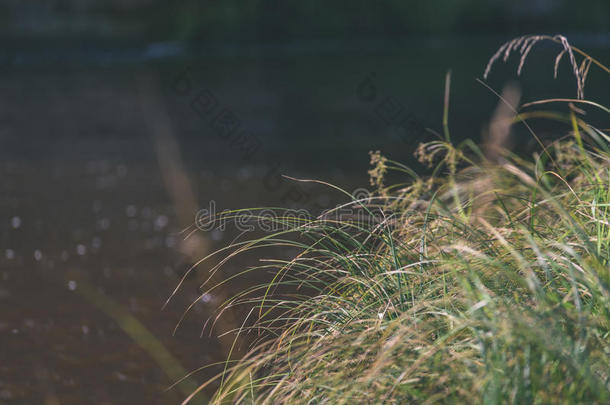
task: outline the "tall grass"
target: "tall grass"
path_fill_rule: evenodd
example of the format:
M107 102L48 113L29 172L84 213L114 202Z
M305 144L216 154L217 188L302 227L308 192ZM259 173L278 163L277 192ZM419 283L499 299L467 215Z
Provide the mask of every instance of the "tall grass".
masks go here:
M371 180L376 189L371 195L352 199L345 205L314 219L274 218L282 230L250 241L238 241L219 253L227 253L227 258L270 245L298 251L291 260L265 260L245 272L274 271L273 281L236 295L225 303L225 309L241 305L253 307L248 316L256 321L238 331L262 336L246 357L234 363L229 362L215 381L220 384L213 403L328 404L379 403L609 403L610 394L610 136L582 120L579 109L573 106L565 113L545 114L566 123L567 137L541 147L531 158L523 158L495 145L494 159L469 141L454 146L448 137L419 146L418 158L434 167L431 177L420 177L408 168L377 153L372 154ZM401 184L385 185L388 172L397 172L405 177ZM520 123L537 114L531 111L507 118ZM581 74L577 75L579 100L585 84ZM351 215L333 215L351 208Z

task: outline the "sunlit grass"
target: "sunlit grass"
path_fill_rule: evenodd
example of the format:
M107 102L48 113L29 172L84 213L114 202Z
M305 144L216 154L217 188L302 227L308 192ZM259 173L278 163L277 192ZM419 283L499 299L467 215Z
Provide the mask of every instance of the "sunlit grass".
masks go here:
M494 161L471 142L452 145L447 126L445 139L421 145L417 156L434 168L432 176L422 177L400 164L373 153L371 177L375 190L370 196L352 200L345 206L314 219L274 218L283 230L252 240L234 243L224 252L229 257L271 245L299 252L290 260L263 260L245 272L273 271L273 281L242 292L224 304L225 308L243 305L253 308L249 313L255 325L242 327L239 332L262 337L245 358L228 366L216 380L221 383L213 402L288 404L332 403L609 403L610 392L610 137L581 119L576 108L555 117L566 123L567 138L544 146L529 159L495 149ZM400 184L387 186L384 181L390 172L398 172L406 178ZM350 207L352 216L333 215ZM526 120L525 114L512 117L514 121Z

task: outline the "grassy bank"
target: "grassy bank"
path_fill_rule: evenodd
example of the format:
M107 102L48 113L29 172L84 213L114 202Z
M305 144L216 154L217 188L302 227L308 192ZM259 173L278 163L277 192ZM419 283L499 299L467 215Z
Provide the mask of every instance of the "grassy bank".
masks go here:
M454 146L446 119L440 140L419 146L418 158L432 167L431 176L422 177L408 168L377 153L371 154L373 193L353 196L345 191L349 203L316 218L264 214L264 221L275 224L277 231L251 241L237 241L221 252L227 259L271 245L296 252L291 260L266 260L244 272L274 272L273 281L243 292L225 303L225 308L246 305L255 324L241 328L240 333L261 337L246 357L235 363L227 362L226 370L215 381L221 383L214 402L289 404L312 403L606 403L610 398L610 136L585 121L583 109L608 109L583 101L587 65L599 63L557 37L577 79L578 98L567 102L544 102L513 110L519 96L511 88L504 92L482 147L468 141ZM542 117L564 123L566 131L551 142L540 141L539 149L526 158L505 149L511 125L524 125L539 139L527 120ZM500 54L515 51L527 55L527 39L505 46ZM388 178L402 179L388 186Z

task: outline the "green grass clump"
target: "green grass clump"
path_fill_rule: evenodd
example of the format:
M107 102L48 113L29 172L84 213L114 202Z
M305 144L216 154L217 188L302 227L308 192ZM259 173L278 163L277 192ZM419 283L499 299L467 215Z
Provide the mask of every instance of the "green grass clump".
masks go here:
M311 404L398 403L608 403L610 399L610 169L609 137L577 116L575 107L569 113L553 115L567 122L569 136L545 146L529 160L506 151L492 162L471 141L455 146L447 138L419 146L418 157L436 167L431 177L421 177L402 165L377 154L372 154L374 192L316 218L265 218L282 225L280 231L253 240L233 243L230 256L268 246L279 246L297 251L291 260L265 260L246 271L274 271L273 281L243 292L224 304L226 308L249 304L256 322L238 331L262 336L247 356L231 365L216 380L221 384L213 403ZM383 183L391 171L404 175L404 183L388 186Z

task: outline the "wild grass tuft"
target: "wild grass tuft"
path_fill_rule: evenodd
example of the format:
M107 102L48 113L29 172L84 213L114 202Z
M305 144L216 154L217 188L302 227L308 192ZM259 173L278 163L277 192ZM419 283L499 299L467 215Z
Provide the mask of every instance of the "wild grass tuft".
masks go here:
M423 178L404 166L377 153L372 155L374 192L314 219L275 218L283 230L249 241L235 242L227 252L229 257L271 245L298 251L290 260L266 260L246 271L273 271L273 281L241 293L225 303L225 307L250 306L255 325L241 328L239 332L262 336L247 355L216 378L221 383L213 403L309 404L397 403L609 403L610 397L610 160L609 135L581 120L576 108L559 117L568 124L568 137L545 146L543 151L527 159L504 150L501 159L490 159L470 141L454 146L448 138L421 145L417 152L420 160L434 167L433 175ZM529 37L502 47L498 54L520 48L524 56L541 37ZM387 186L383 181L392 170L403 174L404 183ZM559 38L568 54L573 49ZM337 216L350 207L352 215ZM527 119L516 115L514 122Z

